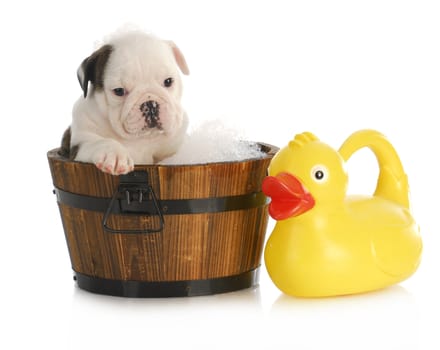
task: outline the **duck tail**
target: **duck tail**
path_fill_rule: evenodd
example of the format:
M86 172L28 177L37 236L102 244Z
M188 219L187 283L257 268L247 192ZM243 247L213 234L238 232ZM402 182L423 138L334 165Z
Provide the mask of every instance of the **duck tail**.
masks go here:
M394 201L409 209L409 189L408 180L399 157L396 151L392 145L384 135L374 130L361 130L352 134L343 144L338 151L345 161L348 161L352 154L363 147L367 147L371 149L375 155L379 165L379 175L376 188L374 195Z

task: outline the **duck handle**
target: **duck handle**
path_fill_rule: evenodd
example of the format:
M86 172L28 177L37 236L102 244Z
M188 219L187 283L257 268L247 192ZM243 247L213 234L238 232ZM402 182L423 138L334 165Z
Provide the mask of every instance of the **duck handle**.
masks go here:
M376 189L374 195L394 201L409 209L409 190L408 181L398 154L392 145L384 135L377 131L373 130L361 130L352 134L342 145L339 150L340 155L347 162L353 153L362 148L367 147L371 149L375 155L379 166L379 174Z

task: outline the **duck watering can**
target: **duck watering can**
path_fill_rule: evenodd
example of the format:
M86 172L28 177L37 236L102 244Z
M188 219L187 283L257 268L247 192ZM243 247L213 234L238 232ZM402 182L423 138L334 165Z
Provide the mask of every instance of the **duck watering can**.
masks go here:
M286 294L303 297L323 297L359 293L381 289L406 279L416 271L421 258L422 244L418 226L410 213L408 181L397 152L385 136L375 130L362 130L352 134L337 151L321 141L312 133L306 132L298 135L276 154L269 165L269 176L264 179L262 186L263 192L271 198L269 213L277 222L265 246L264 257L267 270L274 284ZM376 156L380 170L376 189L373 195L347 195L348 176L345 170L345 164L354 152L364 147L370 148Z

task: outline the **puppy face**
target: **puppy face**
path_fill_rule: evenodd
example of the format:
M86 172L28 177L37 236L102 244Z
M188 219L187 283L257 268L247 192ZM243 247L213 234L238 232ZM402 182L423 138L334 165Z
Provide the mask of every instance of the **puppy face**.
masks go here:
M142 33L133 32L122 35L100 48L83 62L78 71L78 77L86 98L95 98L101 112L108 116L109 122L114 132L124 139L149 138L173 136L174 132L181 129L184 118L184 112L180 104L182 92L182 83L178 68L185 74L189 74L185 59L175 44L168 41L164 41ZM92 90L88 91L88 81L92 84Z

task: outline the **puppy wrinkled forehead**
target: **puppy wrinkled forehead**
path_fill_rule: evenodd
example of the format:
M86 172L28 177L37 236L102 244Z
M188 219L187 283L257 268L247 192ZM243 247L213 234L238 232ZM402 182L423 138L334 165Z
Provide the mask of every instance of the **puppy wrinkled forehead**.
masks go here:
M120 37L110 42L114 49L115 54L110 57L110 63L108 68L112 71L110 75L117 76L124 76L131 81L137 81L142 80L152 75L175 74L177 67L173 57L171 47L165 42L159 39L143 34L131 33Z
M162 40L150 35L147 35L143 33L132 32L120 36L111 41L110 44L118 49L120 55L127 59L131 56L140 58L150 62L163 60L163 58L171 55L171 48Z

